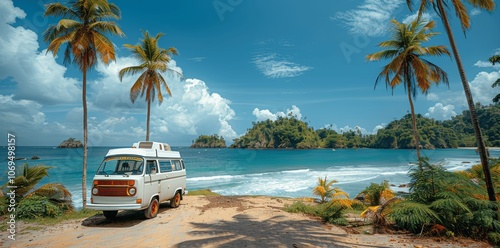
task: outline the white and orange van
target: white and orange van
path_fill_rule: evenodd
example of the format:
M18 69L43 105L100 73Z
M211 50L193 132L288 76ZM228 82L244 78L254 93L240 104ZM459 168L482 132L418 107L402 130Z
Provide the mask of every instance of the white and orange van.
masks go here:
M132 148L121 148L109 150L93 179L93 185L91 191L91 203L86 205L88 209L101 210L106 218L114 218L117 214L119 210L144 210L145 218L154 218L158 213L160 203L170 200L170 206L174 208L178 207L184 195L187 194L186 185L186 169L183 161L178 151L171 151L169 144L157 142L144 141L133 144Z

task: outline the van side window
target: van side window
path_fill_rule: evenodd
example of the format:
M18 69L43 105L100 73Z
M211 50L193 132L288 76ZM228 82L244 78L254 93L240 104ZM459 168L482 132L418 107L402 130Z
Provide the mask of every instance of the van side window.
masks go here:
M173 165L174 170L181 170L183 169L181 163L181 161L179 160L172 160L172 162L174 166Z
M161 160L159 161L160 167L160 169L162 173L167 172L173 171L172 170L172 166L170 160Z
M159 172L158 171L158 167L156 161L157 160L147 160L146 167L146 174L152 174L150 173L154 170L155 173Z

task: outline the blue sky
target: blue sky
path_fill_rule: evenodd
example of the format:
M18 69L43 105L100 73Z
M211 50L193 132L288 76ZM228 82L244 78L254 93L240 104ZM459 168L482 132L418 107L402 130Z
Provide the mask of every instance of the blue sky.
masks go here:
M127 36L111 38L116 45L117 61L107 65L100 64L89 74L88 85L89 127L89 144L97 146L112 145L124 146L145 138L146 103L141 99L131 104L128 92L135 78L129 77L120 82L117 75L120 69L137 63L122 45L138 43L142 35L141 30L148 30L151 34L164 33L159 43L162 48L176 47L180 53L169 66L184 74L184 81L166 74L173 95L160 104L153 104L151 123L151 139L167 142L173 145L188 145L200 134L220 134L231 144L233 139L243 134L254 122L292 113L316 129L330 125L338 131L359 127L366 134L373 133L391 121L400 118L409 111L409 103L402 87L393 93L381 84L374 90L374 82L383 65L388 62L365 62L365 55L378 51L377 43L389 39L388 26L392 18L402 21L412 16L403 0L317 1L212 0L208 1L155 1L145 0L138 4L132 1L114 1L122 11L122 19L117 22ZM15 132L18 145L56 145L68 137L82 138L81 75L75 65L63 66L61 52L55 59L51 53L46 53L47 44L42 41L42 31L58 20L43 18L44 5L52 1L22 1L0 0L0 133ZM491 55L500 53L499 13L476 10L469 7L473 27L464 36L455 17L451 19L456 39L475 101L488 105L499 90L490 86L500 75L500 66L493 66L486 61ZM416 112L440 120L449 119L467 108L455 63L451 58L428 58L448 72L451 86L440 85L431 89L428 95L418 95L415 104ZM432 13L426 17L437 22L436 31L444 33L433 38L427 45L449 45L448 41L438 17Z

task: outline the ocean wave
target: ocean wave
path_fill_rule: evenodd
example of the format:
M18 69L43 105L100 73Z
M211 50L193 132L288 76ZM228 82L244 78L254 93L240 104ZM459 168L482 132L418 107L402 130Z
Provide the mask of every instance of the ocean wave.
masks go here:
M306 173L310 171L310 169L297 169L295 170L288 170L280 171L283 173Z

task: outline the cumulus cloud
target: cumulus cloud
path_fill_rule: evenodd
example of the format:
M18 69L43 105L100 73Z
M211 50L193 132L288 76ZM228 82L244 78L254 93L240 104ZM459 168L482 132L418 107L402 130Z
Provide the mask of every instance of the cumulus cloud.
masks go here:
M489 73L487 72L482 72L478 73L474 79L470 83L470 87L473 97L476 102L480 102L483 104L491 104L493 99L498 93L498 91L492 90L491 86L496 80L500 78L500 71L494 71Z
M255 56L252 61L256 66L258 70L268 78L291 78L296 77L301 75L305 72L314 68L311 67L303 66L295 63L283 58L281 58L279 54L275 53L265 53L263 54L259 54Z
M38 51L39 47L37 34L30 30L22 27L14 27L11 25L17 19L25 18L25 12L18 8L13 6L12 1L2 1L0 4L0 59L0 80L12 79L17 85L17 91L14 98L19 99L33 100L43 104L50 104L76 102L79 98L81 91L78 86L79 82L77 79L65 77L66 67L58 64L51 53L46 54L46 51Z
M457 115L455 111L454 112L455 107L454 106L450 104L445 106L441 103L436 103L434 106L429 108L427 113L425 115L426 117L433 118L439 120L446 120L451 118L452 117Z
M494 66L491 62L487 61L483 61L479 60L474 64L474 66L482 68L491 68L500 69L500 64L498 63L497 62Z
M165 112L157 108L154 114L165 121L163 125L169 127L167 128L177 132L189 134L200 134L217 133L225 138L229 140L238 136L229 123L235 116L235 112L230 106L230 101L224 98L219 93L211 93L208 87L204 81L197 79L187 79L180 88L176 88L172 93L172 97L169 101L169 105ZM174 94L179 90L181 94Z
M386 33L388 21L392 18L396 9L400 7L403 1L397 0L366 0L355 9L344 12L339 12L331 19L339 20L344 23L351 34L371 36L371 37L380 36Z
M210 134L216 133L228 140L238 137L229 123L235 116L235 112L230 106L230 101L224 98L219 93L212 93L204 81L197 79L187 79L183 81L174 73L167 73L163 75L173 95L169 97L164 88L162 93L164 98L161 106L157 100L151 104L151 137L159 137L168 136L174 133L191 135ZM138 76L124 77L122 83L118 78L118 72L123 68L137 64L133 57L119 57L116 61L107 65L100 64L97 68L100 77L93 82L90 99L94 107L102 111L106 111L116 115L125 113L139 116L145 116L147 106L144 97L137 99L133 105L129 97L130 89ZM182 68L178 67L175 60L171 60L168 67L182 74ZM145 127L145 121L127 122L135 126ZM145 136L145 131L139 129L135 131L142 132Z
M255 108L252 113L256 118L256 121L264 121L269 119L270 120L274 121L278 119L278 117L284 117L293 116L298 119L300 120L302 117L300 110L297 106L293 105L291 109L287 109L286 112L279 111L275 113L273 113L267 109L259 110L261 109Z

